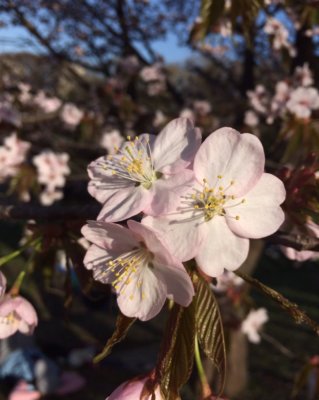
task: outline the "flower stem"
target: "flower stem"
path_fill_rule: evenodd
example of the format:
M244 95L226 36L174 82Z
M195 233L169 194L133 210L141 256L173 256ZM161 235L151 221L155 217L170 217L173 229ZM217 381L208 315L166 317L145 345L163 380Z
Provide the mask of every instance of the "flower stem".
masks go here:
M206 398L212 394L212 392L209 385L202 362L200 352L197 336L195 336L195 360L198 373L201 384L202 396L202 398Z

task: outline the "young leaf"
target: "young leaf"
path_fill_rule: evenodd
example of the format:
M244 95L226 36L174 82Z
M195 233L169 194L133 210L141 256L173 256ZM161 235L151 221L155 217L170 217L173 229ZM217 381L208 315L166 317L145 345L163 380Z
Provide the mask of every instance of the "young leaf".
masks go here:
M108 356L111 352L114 345L122 341L126 336L130 328L135 321L137 319L127 317L120 313L117 318L115 331L113 333L111 337L110 337L101 353L96 356L93 361L94 363L98 363L99 362Z
M226 373L226 349L222 322L217 301L209 285L202 277L197 274L194 274L193 281L195 283L196 293L196 329L199 342L202 349L206 355L213 363L216 367L219 374L221 383L219 391L220 395L224 389Z
M161 389L166 400L176 400L180 398L179 393L182 386L187 382L192 371L194 359L195 329L195 302L194 299L190 306L185 308L175 304L171 312L161 349L160 356L156 369L156 380L161 382Z

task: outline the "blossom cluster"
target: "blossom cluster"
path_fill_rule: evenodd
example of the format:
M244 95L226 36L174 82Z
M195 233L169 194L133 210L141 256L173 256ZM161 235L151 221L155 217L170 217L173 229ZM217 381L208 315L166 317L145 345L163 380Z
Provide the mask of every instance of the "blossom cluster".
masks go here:
M272 124L278 117L283 119L290 116L300 120L306 120L310 119L314 111L319 110L319 92L313 85L314 81L310 70L307 64L296 68L293 78L290 80L283 80L276 83L275 92L272 96L262 84L257 85L254 91L249 91L248 96L252 109L247 112L245 118L246 125L254 127L258 125L259 121L259 116L264 117L268 124Z
M31 335L38 322L36 311L29 301L28 301L22 296L6 293L6 288L7 282L5 277L0 271L0 339L4 339L14 334L18 331L24 334Z
M187 118L178 118L167 125L157 137L146 134L126 140L115 154L102 157L91 163L88 168L90 179L88 190L103 206L96 221L91 221L81 229L84 236L91 244L84 260L85 267L92 270L95 279L112 286L117 295L118 304L123 314L143 320L148 320L160 312L167 297L184 306L188 306L194 294L194 288L183 263L194 258L199 269L211 277L220 277L225 270L232 271L240 267L248 254L250 238L262 238L275 232L285 219L280 204L285 200L285 190L281 181L273 175L264 172L265 155L260 140L252 134L241 134L231 128L221 128L214 132L201 144L201 133Z
M65 177L70 173L70 169L68 165L69 156L65 153L56 153L48 150L40 153L32 158L32 162L36 168L37 176L37 180L39 184L44 186L44 190L40 194L40 202L44 205L50 205L55 201L63 198L63 193L61 190L65 184ZM14 133L4 139L3 146L0 146L0 181L4 181L9 178L15 177L19 172L24 164L27 164L27 158L31 145L29 142L19 139L16 133ZM26 201L30 201L30 193L25 190L22 194L22 200Z

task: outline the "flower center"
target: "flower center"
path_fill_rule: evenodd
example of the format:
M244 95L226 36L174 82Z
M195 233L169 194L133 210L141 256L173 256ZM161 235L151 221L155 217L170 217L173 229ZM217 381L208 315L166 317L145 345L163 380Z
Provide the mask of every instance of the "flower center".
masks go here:
M15 323L16 321L15 313L13 312L9 313L8 315L4 317L0 317L0 324L11 325Z
M225 189L222 185L217 185L213 188L209 187L206 179L203 179L203 190L194 189L194 192L186 197L187 202L191 209L195 212L195 216L199 216L204 215L204 220L207 222L216 216L225 216L239 220L240 218L238 215L234 216L230 216L228 212L227 213L228 209L235 207L246 202L246 199L243 199L236 203L232 203L237 198L233 195L226 194L227 192L235 183L235 181L231 180L229 184ZM219 181L223 178L220 174L217 177Z
M153 258L153 254L147 250L144 246L138 248L123 254L119 257L115 259L108 261L108 266L105 273L112 273L114 279L111 284L114 288L118 294L123 294L129 284L135 279L137 279L136 284L137 289L141 288L142 284L143 272L142 274L144 268L153 268L152 260ZM145 297L145 293L142 292L142 299L146 298ZM133 300L133 295L131 295L129 299Z
M159 178L159 174L154 169L149 139L144 136L140 139L137 135L134 140L129 136L127 136L128 141L121 148L115 147L115 154L107 157L105 168L111 171L112 175L132 181L139 185L141 185L147 189L150 189L154 181Z

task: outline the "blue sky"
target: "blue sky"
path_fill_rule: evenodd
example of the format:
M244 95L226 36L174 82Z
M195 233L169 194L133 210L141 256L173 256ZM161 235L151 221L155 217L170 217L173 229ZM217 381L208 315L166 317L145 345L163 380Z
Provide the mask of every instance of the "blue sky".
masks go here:
M25 44L25 40L29 38L29 37L25 29L17 27L8 27L0 29L0 53L7 52L18 52L22 50L27 51L31 51L36 52L40 50L40 47L35 45L31 46ZM171 63L181 62L190 57L192 53L190 49L185 46L178 45L177 39L175 35L168 35L167 39L158 41L154 44L154 48L159 54L163 56L166 62Z

